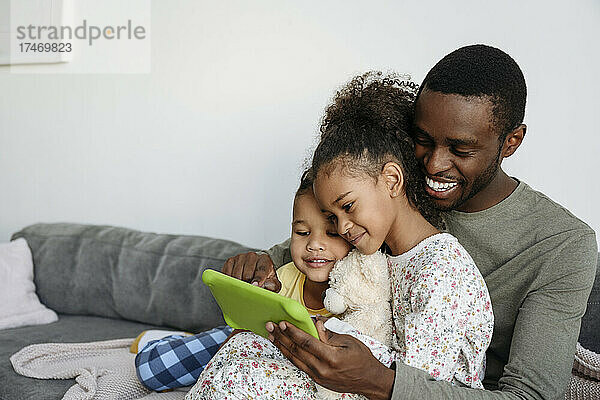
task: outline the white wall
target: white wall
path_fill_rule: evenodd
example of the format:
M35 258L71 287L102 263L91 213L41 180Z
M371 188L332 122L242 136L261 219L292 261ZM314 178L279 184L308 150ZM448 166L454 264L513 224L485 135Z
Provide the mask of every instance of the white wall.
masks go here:
M336 88L354 75L371 68L411 73L419 83L431 66L447 53L465 44L484 43L498 46L513 56L523 69L529 88L526 122L529 127L526 140L516 155L504 162L507 171L549 195L600 232L599 185L595 182L599 165L600 57L600 4L595 0L572 2L391 1L387 2L313 1L152 1L152 62L150 74L10 74L7 67L0 67L0 242L8 240L11 233L33 222L73 222L118 225L146 231L213 236L232 239L251 246L265 247L288 236L292 195L298 182L300 166L312 142L323 110Z

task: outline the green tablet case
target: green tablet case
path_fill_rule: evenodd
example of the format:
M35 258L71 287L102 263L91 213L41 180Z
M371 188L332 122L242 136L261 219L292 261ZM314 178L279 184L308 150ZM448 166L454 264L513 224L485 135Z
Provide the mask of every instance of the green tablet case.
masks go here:
M318 334L315 326L306 308L296 301L273 292L231 277L216 271L208 269L202 273L202 280L210 289L221 309L226 322L231 328L250 330L257 334L266 338L268 334L265 328L266 322L271 321L277 323L285 320L318 339Z

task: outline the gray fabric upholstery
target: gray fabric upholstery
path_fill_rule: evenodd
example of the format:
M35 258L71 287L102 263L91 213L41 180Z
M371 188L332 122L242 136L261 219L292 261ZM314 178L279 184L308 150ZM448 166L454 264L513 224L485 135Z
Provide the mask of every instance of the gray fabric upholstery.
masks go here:
M29 344L53 342L85 342L123 338L134 337L144 330L155 328L155 326L122 320L87 316L76 316L59 314L59 321L48 325L33 326L10 329L0 331L0 400L54 400L62 398L67 389L75 383L73 379L65 380L39 380L18 375L13 369L9 360L10 356Z
M234 242L204 237L147 233L118 227L70 224L38 224L29 226L13 235L12 240L23 236L27 241L33 255L36 290L42 303L59 313L109 317L173 327L194 332L208 329L223 323L221 313L209 290L201 281L201 274L206 267L220 270L227 257L251 250Z
M600 252L597 267L595 281L589 298L586 312L582 320L581 330L580 332L579 341L583 347L596 353L600 354Z

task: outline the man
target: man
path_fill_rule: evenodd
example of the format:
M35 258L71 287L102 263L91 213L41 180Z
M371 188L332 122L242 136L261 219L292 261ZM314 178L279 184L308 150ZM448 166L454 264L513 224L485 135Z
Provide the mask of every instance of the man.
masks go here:
M333 390L360 393L374 399L422 399L426 398L553 399L563 398L567 387L581 321L595 276L597 246L594 232L567 210L502 170L501 163L518 149L526 133L526 127L523 123L526 97L526 86L522 72L514 60L504 52L489 46L475 45L461 48L449 54L434 66L424 80L416 101L414 129L415 153L426 176L423 184L437 207L443 210L447 228L471 254L486 281L491 296L495 320L492 342L487 352L485 391L453 386L446 382L438 382L422 371L400 363L389 369L378 363L360 343L348 336L325 332L321 322L317 324L323 341L315 340L289 323L268 324L274 342L290 360L319 383ZM226 273L275 290L279 284L275 276L273 264L280 266L290 258L284 242L263 254L248 253L228 260L223 269Z

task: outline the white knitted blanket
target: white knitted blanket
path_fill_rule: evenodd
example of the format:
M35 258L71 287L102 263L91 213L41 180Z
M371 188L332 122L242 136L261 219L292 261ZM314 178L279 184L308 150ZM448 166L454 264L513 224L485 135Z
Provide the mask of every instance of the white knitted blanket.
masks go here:
M565 400L595 400L600 399L600 355L590 350L586 349L577 342L576 353L569 388L566 393Z
M41 379L68 379L75 378L76 383L65 393L63 400L102 400L106 399L117 400L143 399L148 400L182 400L189 388L185 388L170 392L158 393L150 391L141 384L136 375L134 362L135 354L131 354L128 349L134 339L118 339L113 340L85 343L50 343L29 345L10 357L14 370L21 375Z

